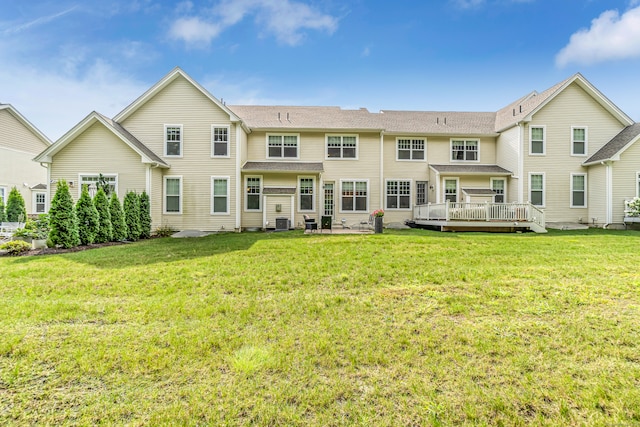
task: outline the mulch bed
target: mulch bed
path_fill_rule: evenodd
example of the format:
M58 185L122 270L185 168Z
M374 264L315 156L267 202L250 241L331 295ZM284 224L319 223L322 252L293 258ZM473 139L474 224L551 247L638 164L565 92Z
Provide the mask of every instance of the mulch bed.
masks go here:
M68 253L77 252L93 249L110 246L122 245L130 242L123 241L119 242L111 242L96 244L82 245L67 249L63 248L53 248L33 249L14 256L30 256L47 255ZM6 254L0 254L0 256L10 256L12 255Z

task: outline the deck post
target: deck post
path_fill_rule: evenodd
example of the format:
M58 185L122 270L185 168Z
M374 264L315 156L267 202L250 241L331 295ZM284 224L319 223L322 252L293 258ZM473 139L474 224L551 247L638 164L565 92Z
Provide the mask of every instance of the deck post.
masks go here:
M490 221L490 214L491 208L490 210L490 205L486 200L485 202L485 210L486 220L487 222Z
M447 199L446 201L445 208L445 217L446 221L449 221L450 219L450 214L449 210L450 204L450 200Z

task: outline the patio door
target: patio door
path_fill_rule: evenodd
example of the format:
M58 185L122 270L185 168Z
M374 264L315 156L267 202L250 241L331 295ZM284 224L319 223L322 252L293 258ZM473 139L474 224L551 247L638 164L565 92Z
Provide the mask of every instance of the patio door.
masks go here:
M334 182L324 182L324 195L323 216L330 216L335 219L335 192L334 190L335 186Z

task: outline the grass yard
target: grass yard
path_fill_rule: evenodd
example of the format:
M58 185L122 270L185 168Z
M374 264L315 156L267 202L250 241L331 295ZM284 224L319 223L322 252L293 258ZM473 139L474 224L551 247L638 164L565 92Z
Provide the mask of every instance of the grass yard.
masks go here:
M640 417L640 233L595 230L536 234L439 233L412 229L376 235L304 235L300 232L227 234L198 239L160 239L63 255L0 259L0 425L250 425L281 426L530 425L639 425Z

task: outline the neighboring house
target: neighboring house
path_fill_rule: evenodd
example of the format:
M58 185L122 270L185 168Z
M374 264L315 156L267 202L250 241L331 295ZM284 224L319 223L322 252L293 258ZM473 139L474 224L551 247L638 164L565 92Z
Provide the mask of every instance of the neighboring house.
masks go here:
M47 183L47 169L39 164L32 162L33 157L51 145L51 141L12 106L8 104L0 104L0 133L6 136L0 141L0 197L5 203L11 188L16 187L24 198L27 214L33 215L47 212L48 208Z
M91 184L102 173L121 197L129 190L150 193L154 227L167 225L176 229L233 230L282 227L282 221L293 227L302 227L305 216L331 216L336 223L356 224L376 209L385 208L385 223L413 219L415 206L448 202L509 203L530 203L543 210L547 221L587 222L601 225L623 221L624 200L637 195L640 187L640 148L634 144L640 137L640 128L579 73L541 93L533 92L497 112L431 112L344 110L338 107L225 106L178 67L112 119L93 112L59 140L37 156L35 160L49 165L50 194L60 178L71 182L77 199L83 184Z

